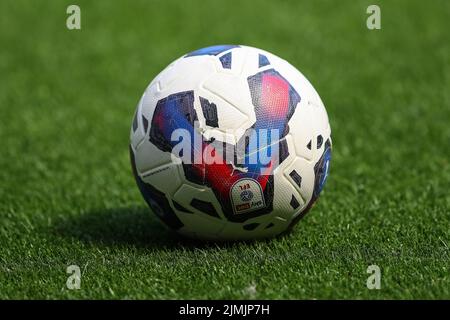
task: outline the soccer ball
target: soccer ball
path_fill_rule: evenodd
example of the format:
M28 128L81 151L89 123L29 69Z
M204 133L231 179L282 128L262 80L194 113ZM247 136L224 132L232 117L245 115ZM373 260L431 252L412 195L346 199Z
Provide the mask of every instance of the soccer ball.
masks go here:
M300 72L286 61L266 51L241 45L221 45L204 48L187 54L173 62L150 83L139 102L132 122L130 150L132 169L140 191L153 212L168 226L181 234L195 238L222 240L239 240L271 237L289 230L305 215L317 199L326 181L331 157L331 131L325 107L315 89Z

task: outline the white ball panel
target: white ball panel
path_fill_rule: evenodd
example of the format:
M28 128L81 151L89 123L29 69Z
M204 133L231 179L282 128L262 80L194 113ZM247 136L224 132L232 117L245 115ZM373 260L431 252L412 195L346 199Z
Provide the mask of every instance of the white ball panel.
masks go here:
M249 219L243 223L227 222L223 229L217 237L224 240L245 239L252 239L265 237L273 234L272 230L264 228L268 225L268 222L272 219L270 215L264 215L256 218ZM252 230L245 230L244 227L245 225L259 224L256 228Z
M298 105L292 117L289 122L289 134L292 138L293 144L293 148L289 149L298 156L302 157L309 160L312 160L314 156L314 151L312 145L313 144L311 140L315 138L316 132L316 128L315 130L316 121L314 117L314 113L310 105L309 105L304 98ZM311 141L311 148L308 148L308 144Z
M139 174L155 169L164 165L172 164L172 160L171 153L167 152L163 152L150 142L148 136L147 136L138 147L135 151L135 158L136 168Z
M180 233L189 237L195 238L212 239L217 239L217 235L221 233L224 228L225 224L223 221L210 219L209 218L199 214L183 213L181 212L176 215L182 222L184 225L179 231Z
M314 169L314 162L312 162L300 157L296 157L296 158L283 172L284 177L291 186L295 187L296 191L300 193L302 200L302 205L298 210L303 210L306 205L308 204L311 199L313 194L315 178ZM299 188L294 181L290 176L290 174L294 169L301 178L301 187Z
M178 164L171 163L169 164L163 165L142 173L140 178L145 182L157 187L159 191L163 192L167 195L172 196L180 187L184 181L184 176L180 176L180 165ZM165 182L170 181L170 184Z
M222 218L225 218L221 212L221 208L213 192L210 188L204 187L195 187L187 184L183 184L175 193L173 196L174 200L184 207L194 212L198 213L202 215L209 219L218 220L218 218L212 217L192 206L191 202L194 198L203 201L211 203L219 216Z
M219 129L227 130L236 130L241 128L245 128L249 126L255 121L255 116L253 111L253 113L248 110L243 110L235 106L235 102L224 100L221 95L211 90L207 87L203 87L197 91L196 96L195 102L197 114L200 118L204 119L203 114L199 100L198 95L206 99L211 103L215 104L217 108ZM204 128L206 128L206 124L204 124ZM205 123L203 119L202 124Z

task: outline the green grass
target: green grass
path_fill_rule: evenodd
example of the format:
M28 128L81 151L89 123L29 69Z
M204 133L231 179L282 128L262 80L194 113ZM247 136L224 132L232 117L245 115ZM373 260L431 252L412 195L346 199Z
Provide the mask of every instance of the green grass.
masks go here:
M450 298L450 74L448 28L450 1L375 1L382 9L382 30L370 31L365 27L366 7L374 1L135 1L76 1L82 12L82 31L70 31L65 28L66 8L72 1L9 1L0 2L0 298L304 298L403 298ZM135 107L142 92L153 77L176 57L198 48L221 43L245 44L266 49L288 60L308 77L320 94L327 108L333 133L333 158L330 177L318 203L289 236L265 242L207 245L185 241L167 232L147 208L133 180L128 159L129 128ZM77 264L83 270L81 290L67 290L66 266ZM367 267L373 263L381 267L381 290L366 289Z

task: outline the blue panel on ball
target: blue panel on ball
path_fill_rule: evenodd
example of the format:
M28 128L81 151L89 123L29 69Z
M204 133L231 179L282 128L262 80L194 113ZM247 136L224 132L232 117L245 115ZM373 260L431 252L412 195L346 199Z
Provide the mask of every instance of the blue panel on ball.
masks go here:
M313 197L318 197L324 186L329 172L329 167L331 159L331 144L329 140L327 140L325 144L325 149L323 155L315 166L315 185L314 190Z
M228 52L230 53L227 53L221 57L219 58L224 69L231 69L232 57L232 52Z
M215 45L217 46L212 46L200 49L197 50L187 54L185 57L197 56L204 55L217 55L223 52L233 48L240 47L237 45Z
M259 54L259 68L263 67L264 66L269 65L270 63L268 59L265 55Z

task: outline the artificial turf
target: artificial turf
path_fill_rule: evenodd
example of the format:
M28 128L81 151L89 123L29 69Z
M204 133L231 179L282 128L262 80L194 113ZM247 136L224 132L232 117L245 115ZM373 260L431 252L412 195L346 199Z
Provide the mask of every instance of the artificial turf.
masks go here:
M73 1L8 1L0 1L0 298L176 298L370 298L432 299L450 297L450 80L449 1L375 1L381 9L381 30L368 30L366 9L373 1L94 1L80 1L82 30L66 29L66 8ZM255 243L205 244L184 240L169 233L146 206L132 178L128 153L129 131L134 110L140 96L153 77L174 59L197 48L223 43L244 44L268 50L288 60L308 77L321 96L328 110L333 136L333 157L328 182L317 204L288 236ZM81 290L68 290L66 268L73 263L82 269ZM368 290L366 268L373 263L381 267L381 290Z

